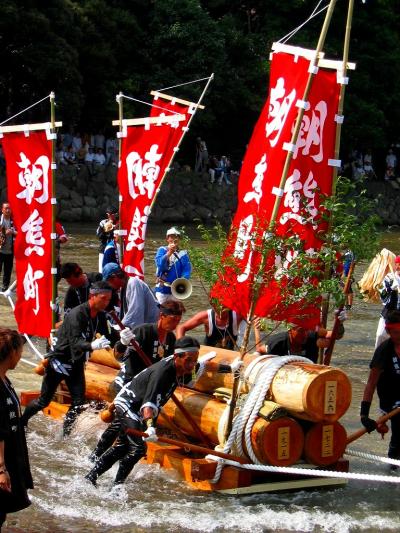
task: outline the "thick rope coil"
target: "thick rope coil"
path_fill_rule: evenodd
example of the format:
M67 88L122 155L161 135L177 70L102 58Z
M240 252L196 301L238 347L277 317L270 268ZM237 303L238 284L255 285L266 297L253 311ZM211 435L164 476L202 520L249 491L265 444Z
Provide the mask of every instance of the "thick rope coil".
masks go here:
M346 449L345 454L348 455L361 458L375 462L379 462L394 465L400 467L400 460L398 460L391 458L381 456L351 449Z
M265 364L257 375L257 380L247 397L246 401L240 412L235 418L233 423L231 432L224 447L224 452L229 453L235 444L235 453L240 456L244 456L243 446L242 445L244 431L247 453L255 464L260 464L253 450L251 440L251 430L260 409L264 401L267 392L276 374L280 368L286 364L294 362L301 362L312 363L309 359L298 356L274 356L268 358ZM219 481L224 463L218 462L215 475L211 482L216 483Z
M326 477L342 479L351 479L367 481L385 482L389 483L398 484L400 483L400 477L396 476L392 476L372 474L364 474L345 472L341 472L330 470L312 469L293 467L280 467L264 465L241 464L235 461L224 459L211 455L205 457L214 460L225 465L245 469L273 473L280 473L309 476L314 477Z

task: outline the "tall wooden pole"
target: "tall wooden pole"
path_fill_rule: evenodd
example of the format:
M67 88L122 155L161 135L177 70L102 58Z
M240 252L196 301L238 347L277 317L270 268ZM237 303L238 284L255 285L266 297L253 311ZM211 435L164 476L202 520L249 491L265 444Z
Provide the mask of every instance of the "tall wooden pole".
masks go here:
M335 6L337 0L331 0L327 10L324 22L319 38L314 57L310 64L309 73L302 100L307 101L318 64ZM247 324L240 352L240 357L242 360L246 352L251 329L252 321L262 282L260 278L265 267L267 251L263 251L262 258L258 272L254 277L254 279L252 299L247 319ZM240 378L239 376L235 376L233 384L232 397L229 407L229 411L225 434L225 441L227 440L231 431ZM305 109L299 107L294 129L292 135L291 144L296 146ZM287 179L293 155L293 151L288 151L285 162L279 186L279 189L283 190ZM277 195L275 201L269 225L269 231L273 231L275 224L282 197Z
M116 97L116 100L118 104L119 114L119 134L118 149L118 173L121 163L122 143L122 139L123 123L122 125L123 117L123 93L120 91ZM120 220L121 222L121 197L119 194L118 205L118 223L119 229L117 242L117 246L119 249L120 258L119 256L120 264L123 264L124 246L124 242L123 237L121 234L122 230Z
M346 76L348 68L349 47L354 4L354 0L349 0L349 3L347 15L345 36L344 43L342 69L340 73L342 79L340 89L337 115L338 119L336 130L335 145L335 154L334 158L338 160L339 156L344 104L345 91L347 78ZM321 313L321 325L326 328L329 305L329 294L323 298ZM333 174L333 187L332 196L336 196L336 188L338 172L337 167L334 167ZM332 241L332 214L330 214L328 233L328 242L330 247ZM325 280L329 279L331 272L331 262L325 266Z
M52 304L52 328L54 330L57 319L57 313L56 309L57 301L57 286L56 263L56 239L52 237L51 242L52 287L52 294L51 298ZM53 167L55 163L55 159L56 143L55 139L52 139L52 153L51 176L51 182L52 198L56 199L56 187L55 170ZM51 133L56 134L55 125L55 93L51 91L50 96L51 126ZM52 235L56 236L56 218L57 204L52 200L51 207L52 205L51 214L52 212L51 231Z

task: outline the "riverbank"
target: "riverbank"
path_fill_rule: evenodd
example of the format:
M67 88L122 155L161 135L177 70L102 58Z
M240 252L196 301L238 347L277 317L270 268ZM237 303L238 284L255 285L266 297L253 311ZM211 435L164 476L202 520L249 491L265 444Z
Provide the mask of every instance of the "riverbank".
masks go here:
M232 184L210 184L208 173L200 174L194 172L174 169L165 178L150 216L149 223L158 224L187 224L196 221L212 224L217 221L225 225L229 225L237 207L237 191L238 175L233 172L231 178ZM90 222L97 223L103 217L108 206L118 206L117 170L115 166L101 167L95 171L84 164L79 168L63 166L57 170L56 183L56 192L59 209L59 219L63 222ZM400 184L396 181L373 181L362 185L370 199L378 199L376 213L381 219L384 226L400 225L400 212L398 205L400 198ZM0 198L2 202L8 198L4 174L0 179Z

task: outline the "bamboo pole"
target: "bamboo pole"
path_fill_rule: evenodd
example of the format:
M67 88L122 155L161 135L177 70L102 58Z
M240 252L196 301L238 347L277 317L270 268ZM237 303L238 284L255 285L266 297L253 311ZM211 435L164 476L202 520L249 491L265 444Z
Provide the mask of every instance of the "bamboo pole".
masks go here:
M214 77L214 73L212 73L207 82L202 92L198 101L195 105L195 111L192 113L186 126L186 129L184 133L181 137L176 147L178 150L182 142L186 132L187 132L197 110L197 109L202 108L204 109L204 107L200 105L207 91L210 84ZM165 173L161 180L163 180L167 171L170 167L177 152L177 151L173 151L172 155L166 167ZM152 200L150 207L150 211L152 209L156 199L157 195L155 195ZM162 94L159 90L156 92Z
M398 407L386 414L376 420L376 422L378 426L384 423L400 413L400 407ZM347 441L347 445L351 443L367 433L366 427L361 429L348 436Z
M324 45L326 36L331 20L336 0L330 0L329 5L321 31L313 60L311 62L307 81L302 100L307 101L315 74L314 69L318 64L320 54ZM266 252L263 252L258 274L254 276L253 293L247 320L247 324L240 353L240 359L242 360L247 350L247 346L250 334L252 320L255 308L262 282L258 280L264 269L266 261ZM232 398L230 403L227 423L225 433L225 442L231 431L239 384L240 376L235 376L233 385ZM303 117L305 112L305 108L299 108L291 140L291 145L296 145ZM293 151L288 151L285 162L279 186L279 189L283 190L287 179L293 155ZM269 232L274 229L275 224L282 197L276 196L269 226Z
M348 61L350 41L351 28L354 4L354 0L349 0L346 24L346 28L344 42L343 57L341 73L342 77L345 78L348 70ZM323 299L321 311L321 325L326 328L329 305L329 295ZM335 141L335 159L339 159L340 143L342 126L340 122L337 123ZM337 116L343 116L345 89L346 85L343 82L340 89ZM332 196L335 197L338 172L337 167L334 167L333 172L333 192ZM332 238L332 213L330 213L328 231L328 242L331 246ZM325 266L325 279L329 278L331 270L331 262Z
M185 449L189 449L192 451L207 455L210 454L221 458L230 460L235 461L241 464L249 464L250 462L246 459L242 457L239 457L226 453L202 446L197 445L172 439L166 437L158 436L157 441L179 447ZM148 437L147 433L142 432L138 430L132 429L128 429L126 433L141 437L146 438Z
M118 104L119 116L119 132L120 134L118 144L118 171L121 164L122 142L123 120L123 93L120 91L116 97L116 100ZM121 233L121 222L120 224L121 216L121 198L119 194L118 205L118 225L119 229L117 243L117 249L119 246L120 258L120 264L123 264L124 246L124 242Z
M324 354L323 363L325 366L330 364L333 351L336 340L338 336L339 329L341 321L339 319L339 315L342 311L344 309L344 305L341 305L338 310L333 326L329 345L326 349ZM350 266L345 285L343 289L343 294L346 296L349 292L350 287L353 274L355 266L355 261L352 261Z
M52 277L52 293L51 297L52 305L52 315L51 328L54 329L58 318L56 309L57 301L57 277L53 270L56 268L56 239L51 239L51 255ZM55 154L56 144L54 139L52 139L52 153L51 176L51 183L52 197L55 199L56 191L55 169L52 167L55 162ZM55 134L55 94L52 90L50 94L51 127L51 132ZM52 218L51 223L51 232L54 236L56 233L56 214L57 204L52 202L51 207L51 214Z
M206 435L202 431L196 422L184 406L182 402L177 398L175 394L171 394L171 398L186 419L192 427L196 433L199 439L207 446L211 445L210 441ZM152 362L135 339L132 339L130 343L139 356L147 367L152 366ZM116 323L122 330L125 326L114 311L110 311L109 315L110 314Z

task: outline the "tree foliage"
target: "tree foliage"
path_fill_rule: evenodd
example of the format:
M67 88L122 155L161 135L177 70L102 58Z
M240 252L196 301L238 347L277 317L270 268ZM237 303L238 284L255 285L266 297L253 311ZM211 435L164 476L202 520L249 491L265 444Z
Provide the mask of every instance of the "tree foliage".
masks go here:
M55 90L58 104L57 116L65 125L91 131L103 127L110 128L112 120L118 116L114 96L120 91L140 99L148 98L149 91L204 77L215 71L215 79L205 100L206 111L198 114L180 156L191 164L193 140L198 134L206 139L211 153L229 153L238 164L241 160L253 126L267 93L270 46L305 20L316 3L303 0L145 0L51 0L47 2L3 0L0 22L0 111L3 120ZM352 74L345 105L346 119L343 135L344 146L377 149L386 149L391 142L398 140L400 72L399 0L356 0L349 59L357 61L357 70ZM338 1L325 49L327 56L341 59L347 2ZM317 41L323 14L309 23L290 40L291 44L314 47ZM185 98L197 98L200 93L200 86L189 86L175 91ZM44 105L22 117L24 121L40 119L49 112ZM130 111L140 114L149 112L142 106L132 104Z

